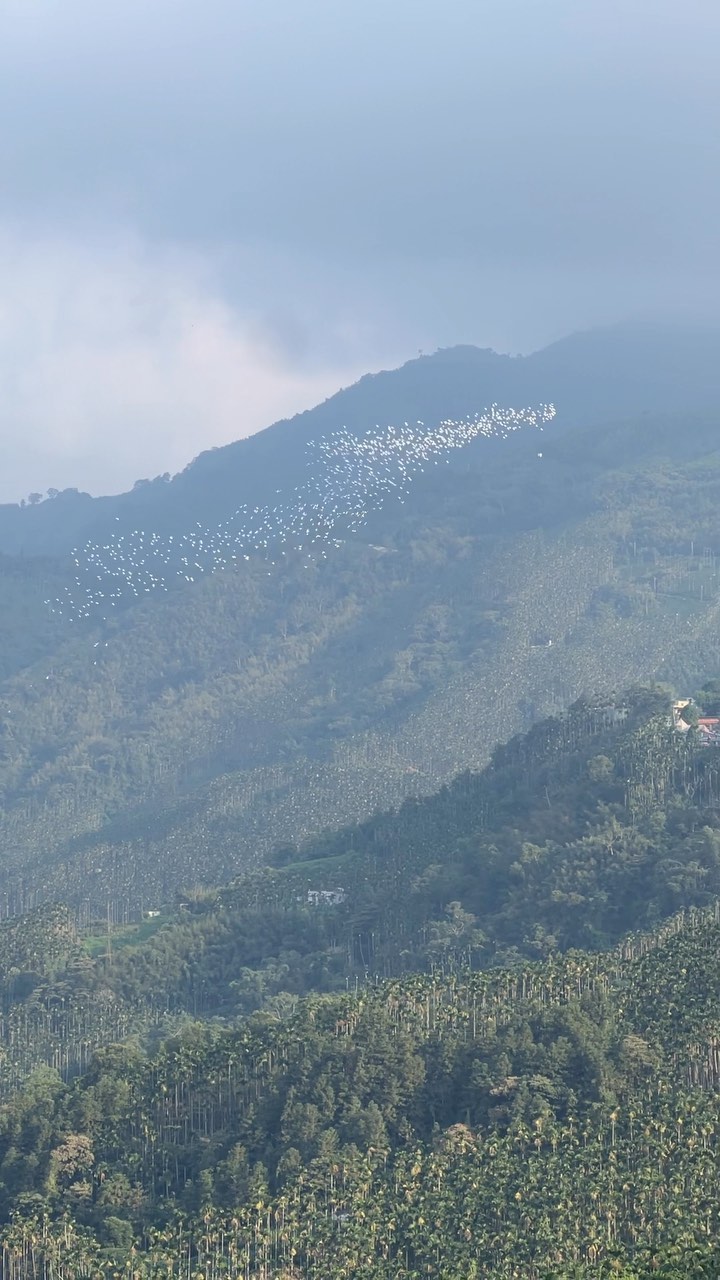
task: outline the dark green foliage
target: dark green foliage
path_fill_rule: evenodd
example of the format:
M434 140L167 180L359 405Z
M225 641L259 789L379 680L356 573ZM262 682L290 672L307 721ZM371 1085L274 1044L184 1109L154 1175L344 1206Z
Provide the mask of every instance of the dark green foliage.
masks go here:
M369 1280L429 1275L578 1276L668 1274L713 1275L718 1219L720 925L715 911L679 918L602 956L575 954L513 971L411 978L346 995L307 998L287 1017L259 1014L237 1029L194 1024L146 1054L131 1044L101 1051L82 1078L69 1088L51 1073L40 1073L0 1114L0 1178L5 1216L22 1209L5 1234L7 1267L35 1231L39 1256L51 1258L60 1238L101 1269L105 1249L109 1276L136 1238L135 1275L151 1277L160 1262L179 1277L188 1245L193 1268L227 1268L219 1274L277 1277L310 1272L324 1280L361 1275ZM684 1012L668 1026L662 988L679 979ZM62 1225L69 1210L77 1226Z
M84 1068L94 1048L135 1030L144 1034L182 1016L232 1018L263 1008L285 1018L307 992L352 990L379 976L520 963L572 948L603 949L634 928L649 928L680 908L704 906L720 894L720 755L670 728L669 697L659 689L636 689L611 704L578 703L566 717L543 722L498 750L484 773L462 776L439 793L297 849L284 848L280 866L249 872L223 888L183 894L160 916L118 926L111 917L77 926L66 909L44 908L0 927L0 1047L6 1056L0 1096L38 1064L55 1066L68 1076Z

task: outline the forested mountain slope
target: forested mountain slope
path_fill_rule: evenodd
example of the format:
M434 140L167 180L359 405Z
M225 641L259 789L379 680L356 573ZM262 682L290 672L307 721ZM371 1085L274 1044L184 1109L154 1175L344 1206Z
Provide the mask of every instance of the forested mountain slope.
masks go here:
M563 433L523 434L417 480L405 505L388 505L323 560L290 555L271 570L259 559L140 602L108 623L67 626L56 618L36 627L40 586L62 571L50 562L12 560L1 579L7 600L8 673L0 685L0 883L11 910L25 909L46 895L124 914L167 901L180 885L219 882L267 856L274 847L432 791L462 770L483 766L493 745L586 692L611 691L648 676L669 680L682 688L718 666L717 512L720 499L717 414L684 414ZM11 614L23 619L13 638ZM47 653L33 661L33 644Z
M442 967L512 965L573 948L606 949L631 930L651 927L678 909L704 907L720 894L720 754L697 733L678 734L669 725L669 697L663 690L637 689L610 704L581 702L559 720L544 721L497 751L483 773L462 775L439 793L307 844L278 850L271 866L246 872L229 884L180 896L161 913L127 925L49 905L0 925L0 1098L20 1083L32 1068L45 1063L70 1075L85 1068L93 1049L134 1031L143 1032L187 1016L234 1018L262 1007L281 1016L310 991L345 991L374 979Z

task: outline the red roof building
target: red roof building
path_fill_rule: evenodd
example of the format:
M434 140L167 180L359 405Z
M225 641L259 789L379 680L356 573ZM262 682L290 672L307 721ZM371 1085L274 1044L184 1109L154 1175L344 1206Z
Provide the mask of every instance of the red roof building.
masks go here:
M720 743L720 718L712 717L700 717L697 722L697 727L698 731L702 736L703 741L708 745Z

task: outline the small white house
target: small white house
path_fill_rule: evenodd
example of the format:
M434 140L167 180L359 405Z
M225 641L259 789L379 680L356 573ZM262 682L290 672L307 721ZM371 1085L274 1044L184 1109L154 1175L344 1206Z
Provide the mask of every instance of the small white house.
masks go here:
M344 902L346 898L345 890L341 888L331 890L323 889L314 889L308 890L307 897L308 904L315 906L333 906L338 905Z

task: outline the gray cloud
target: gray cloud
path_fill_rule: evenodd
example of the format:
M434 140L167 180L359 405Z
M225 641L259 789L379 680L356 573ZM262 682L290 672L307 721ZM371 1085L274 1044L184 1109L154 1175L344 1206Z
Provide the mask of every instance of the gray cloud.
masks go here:
M304 368L261 317L242 316L216 291L203 259L183 249L159 250L133 238L106 238L83 243L62 238L30 238L6 230L0 237L0 385L3 389L0 500L13 500L32 491L71 486L114 493L129 488L136 478L180 469L199 449L232 441L322 399L337 388L338 366ZM341 380L350 382L364 370L356 363Z
M18 462L5 464L4 495L36 466L23 424L33 422L38 451L64 458L70 483L111 486L113 434L122 420L127 464L114 475L168 468L233 429L220 403L236 394L239 333L249 370L268 367L250 396L258 412L245 415L246 430L333 388L360 370L458 340L527 349L573 327L632 315L712 312L720 256L714 226L718 199L716 55L720 36L720 8L711 0L582 0L364 0L243 0L133 0L105 6L91 0L6 0L0 15L0 222L5 228L5 255L15 263L3 302L0 372ZM137 394L122 396L97 355L98 282L130 261L143 303L116 300L119 332L103 339L119 360L142 350L153 379L136 374ZM214 314L214 363L189 360L179 337L193 306ZM77 260L79 295L96 299L84 311L66 267ZM14 306L26 317L16 330L6 315ZM44 377L28 374L42 360Z

